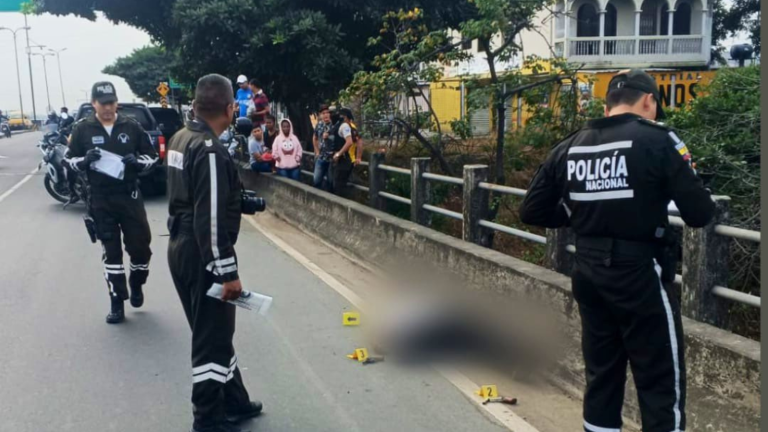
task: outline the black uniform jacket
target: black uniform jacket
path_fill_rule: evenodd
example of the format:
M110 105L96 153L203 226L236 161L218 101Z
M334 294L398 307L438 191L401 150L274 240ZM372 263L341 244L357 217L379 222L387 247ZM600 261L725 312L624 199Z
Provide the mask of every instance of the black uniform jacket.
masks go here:
M226 147L219 142L218 138L207 124L198 119L189 122L185 128L175 134L170 141L166 161L168 169L169 214L181 227L190 227L193 231L201 252L201 256L208 270L220 277L223 282L239 279L234 248L239 232L241 215L241 184L236 167L229 155Z
M105 190L115 190L125 186L134 187L140 171L150 169L158 160L157 154L151 143L150 137L138 122L128 117L118 115L110 135L94 114L74 124L69 142L69 146L65 160L73 170L79 171L83 169L83 160L86 153L91 149L96 148L113 153L121 157L131 154L137 155L138 166L129 165L125 167L124 179L120 180L101 173L92 169L87 170L88 179L94 191Z
M623 114L590 121L587 126L571 135L558 144L538 171L531 183L520 209L521 220L527 224L551 228L570 226L578 236L603 237L635 241L654 241L668 225L668 203L673 200L687 226L702 227L713 218L715 206L710 194L693 169L688 149L672 130L660 124L632 114Z

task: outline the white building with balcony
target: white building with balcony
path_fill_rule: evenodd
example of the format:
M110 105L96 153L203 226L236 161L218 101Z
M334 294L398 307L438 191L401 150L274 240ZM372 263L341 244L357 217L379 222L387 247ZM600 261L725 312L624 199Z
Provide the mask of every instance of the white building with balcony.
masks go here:
M589 69L647 67L673 68L707 66L710 61L712 19L711 10L711 0L566 0L556 3L557 16L552 31L552 40L555 53L573 63L582 63Z

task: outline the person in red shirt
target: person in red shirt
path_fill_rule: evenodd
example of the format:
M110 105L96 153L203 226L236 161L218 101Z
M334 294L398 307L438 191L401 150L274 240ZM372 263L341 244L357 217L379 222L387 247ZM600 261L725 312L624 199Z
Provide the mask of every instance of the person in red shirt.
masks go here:
M269 101L261 86L261 85L257 79L252 79L249 84L250 87L254 94L253 101L253 106L249 114L254 125L257 126L263 127L265 123L265 116L270 113Z

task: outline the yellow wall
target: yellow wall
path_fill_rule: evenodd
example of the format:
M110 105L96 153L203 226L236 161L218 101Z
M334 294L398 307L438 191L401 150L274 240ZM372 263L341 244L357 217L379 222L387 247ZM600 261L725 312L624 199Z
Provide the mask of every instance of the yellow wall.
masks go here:
M430 96L432 107L440 121L441 127L445 130L450 130L449 122L461 119L461 92L460 87L461 83L459 79L452 78L443 80L439 82L430 84Z

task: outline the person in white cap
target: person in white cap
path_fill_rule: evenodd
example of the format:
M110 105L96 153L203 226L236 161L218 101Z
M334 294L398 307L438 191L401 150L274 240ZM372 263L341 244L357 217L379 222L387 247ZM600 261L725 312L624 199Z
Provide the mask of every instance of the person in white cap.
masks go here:
M242 74L238 76L237 81L239 88L236 94L236 101L239 105L239 117L246 117L248 108L252 101L254 94L250 88L248 80L246 76Z

